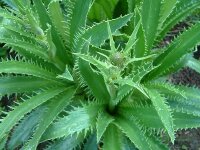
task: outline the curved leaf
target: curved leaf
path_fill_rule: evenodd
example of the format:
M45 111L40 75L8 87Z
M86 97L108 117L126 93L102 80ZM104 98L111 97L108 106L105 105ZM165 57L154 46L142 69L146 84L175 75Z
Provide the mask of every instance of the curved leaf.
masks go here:
M148 93L153 105L155 108L160 118L168 133L171 139L172 144L173 143L175 139L174 128L174 126L170 108L166 103L165 100L166 99L159 94L159 93L154 90L146 89L147 93Z
M6 135L8 131L10 131L15 124L21 119L25 116L24 115L28 113L29 112L42 104L47 101L54 97L65 90L64 88L58 88L54 89L50 89L30 98L30 99L27 100L23 102L17 106L11 111L9 112L5 118L1 121L0 126L0 139L1 139Z
M43 0L36 0L38 1L34 1L34 4L36 11L35 13L37 13L39 17L39 20L43 30L46 31L44 30L48 29L48 25L50 25L52 28L52 33L51 31L52 37L52 42L55 44L56 48L56 54L61 61L66 63L70 63L71 59L71 57L68 57L67 53L66 55L66 50L65 45L62 40L53 23L51 22L54 21L53 17L51 21L50 15L45 6L43 2L41 1Z
M43 88L56 86L59 84L54 82L52 82L44 79L36 78L38 77L24 76L6 76L4 77L0 77L0 92L2 95L15 93L30 92Z
M178 2L170 15L165 21L163 24L162 29L158 35L159 40L160 39L163 39L167 32L175 25L180 21L182 20L189 15L194 11L198 9L200 4L200 1L198 0L180 0L182 1L178 1Z
M175 63L179 60L181 59L181 57L190 52L188 51L195 46L200 40L200 32L199 34L200 27L200 23L197 23L197 24L193 26L188 30L183 33L171 43L167 49L162 54L158 56L154 62L154 65L160 65L158 68L153 71L150 75L151 78L153 78L160 75L160 74L164 73L164 71L168 69ZM188 38L189 37L191 38Z
M49 80L51 80L57 82L60 80L56 80L56 74L55 74L44 69L34 64L27 62L11 60L12 61L4 61L0 62L0 73L9 73L22 74L31 75L37 77L43 78Z
M117 118L116 119L114 123L125 133L125 134L135 145L135 146L141 150L149 150L151 149L149 144L139 124L137 124L135 120L130 121L130 120L120 117L119 117Z
M175 8L178 1L179 0L169 0L171 1L167 0L163 0L161 8L160 19L159 18L160 25L159 23L159 28L160 30L162 26L164 22L165 21L166 21L169 16L172 12L174 8Z
M43 106L36 108L34 111L24 117L20 122L13 130L9 140L8 141L8 145L7 143L8 150L12 150L16 148L24 143L30 138L33 133L34 129L38 123L39 121L39 120L43 119L43 114L45 111L45 106Z
M186 66L187 66L199 73L200 73L200 61L198 60L197 60L191 56L188 60L186 64Z
M102 108L101 107L103 106L99 105L88 105L90 106L85 106L80 108L76 108L72 111L68 113L70 114L56 121L56 122L50 125L43 135L41 141L45 141L51 139L53 139L61 137L68 136L73 134L82 132L84 130L89 130L90 128L95 126L96 118L96 117L98 113Z
M156 35L158 27L160 11L161 7L161 0L143 0L142 11L142 22L144 30L146 40L148 49L151 49L153 45Z
M168 150L170 149L166 146L168 145L166 145L159 140L157 139L159 138L157 138L152 135L150 136L151 135L147 135L149 144L151 145L152 150Z
M56 31L59 32L59 36L60 34L62 38L65 42L67 40L66 27L66 23L64 19L64 16L63 16L59 1L58 0L56 1L51 1L48 6L49 14L51 21L52 19L52 23L54 26Z
M122 27L127 24L127 22L131 19L132 15L133 14L129 14L127 15L126 15L122 17L117 18L112 20L108 20L107 22L102 22L91 27L86 30L81 37L82 38L86 40L91 39L90 42L93 45L98 47L99 46L107 39L108 39L109 36L107 30L107 23L108 21L111 29L111 32L114 33L114 32ZM78 45L82 45L82 42L84 41L80 41Z
M26 51L35 55L47 61L49 60L49 57L47 53L44 49L45 48L40 47L35 44L30 43L22 40L9 38L5 38L0 36L0 41L1 43L5 43L9 46L13 48L14 47L19 47Z
M53 121L57 116L70 102L72 97L73 97L75 90L72 88L68 88L66 91L61 94L50 101L49 102L47 105L47 109L43 116L44 119L41 120L37 126L37 127L34 132L33 136L26 144L24 148L25 149L31 150L35 150L36 149L40 139L42 135L48 127Z
M84 133L80 133L78 136L75 134L71 136L71 135L65 138L54 141L54 143L48 146L45 150L64 150L62 149L72 150L74 149L84 141Z
M143 126L152 129L156 129L158 130L163 129L165 128L158 115L157 112L154 107L150 106L138 106L140 107L134 106L130 106L130 104L127 104L129 105L125 107L121 107L119 111L124 114L131 115L138 119ZM179 112L174 111L173 114L174 129L176 130L180 129L195 128L200 127L200 117L198 116L193 116L195 115Z
M122 146L122 141L120 140L122 140L121 136L122 132L121 134L120 132L116 126L112 124L110 124L108 128L106 130L104 135L103 146L103 150L112 150L110 149L117 150L121 150L123 145Z
M97 120L97 126L96 124L97 132L97 142L99 142L102 136L106 130L106 129L109 125L111 123L114 121L114 118L110 116L110 115L105 112L100 112L102 113L99 113Z
M76 43L77 38L76 40L76 35L77 37L79 33L80 34L82 28L85 28L86 24L86 20L89 9L91 6L92 0L74 0L71 2L68 3L72 3L72 7L71 11L69 7L70 13L69 11L70 15L68 22L69 30L70 32L68 33L70 41L71 46Z
M119 0L95 0L94 4L92 6L88 16L89 19L93 20L97 21L96 20L100 21L108 19L112 19L113 17L113 13L116 6Z
M13 8L16 8L15 3L12 2L12 0L2 0L3 2L4 3Z
M78 65L81 76L84 78L84 82L86 82L88 86L92 93L97 99L105 102L106 101L108 102L110 98L110 96L106 87L104 79L102 76L103 75L98 74L92 70L92 69L89 63L84 60L79 59L78 61ZM89 46L88 43L86 43L83 48L82 54L83 53L87 53L88 51Z
M93 134L92 135L88 137L87 141L84 145L84 146L83 150L98 150L98 146L96 136L97 135Z

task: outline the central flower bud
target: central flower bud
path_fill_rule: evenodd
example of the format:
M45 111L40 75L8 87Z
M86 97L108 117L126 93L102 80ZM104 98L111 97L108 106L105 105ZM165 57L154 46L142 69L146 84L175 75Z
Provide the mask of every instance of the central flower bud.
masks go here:
M123 53L119 52L116 52L116 53L111 54L110 59L111 63L116 66L123 66L124 60L125 62L125 57Z

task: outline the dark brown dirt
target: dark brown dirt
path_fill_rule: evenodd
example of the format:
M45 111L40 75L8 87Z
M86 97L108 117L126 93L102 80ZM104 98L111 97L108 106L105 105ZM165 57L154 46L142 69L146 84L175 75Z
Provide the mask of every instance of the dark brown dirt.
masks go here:
M195 71L187 67L185 68L184 68L177 73L176 73L172 75L170 80L175 84L179 84L189 86L195 86L200 88L200 74L199 74Z
M187 130L183 131L185 130L179 131L177 132L176 137L175 143L172 147L171 145L171 150L200 150L200 129L189 129L191 130Z

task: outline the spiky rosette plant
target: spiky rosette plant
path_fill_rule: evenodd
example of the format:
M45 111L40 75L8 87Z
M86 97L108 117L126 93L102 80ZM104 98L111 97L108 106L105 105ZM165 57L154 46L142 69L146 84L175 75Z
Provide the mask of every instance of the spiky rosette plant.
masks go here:
M88 13L93 4L93 0L47 0L43 2L39 0L32 1L13 0L11 7L0 9L0 15L3 19L0 28L0 42L11 48L12 56L6 60L2 59L0 63L0 95L8 95L19 92L20 99L15 101L16 105L11 107L10 111L2 115L0 126L0 139L2 147L12 150L18 147L24 150L36 150L40 142L47 144L44 149L53 150L76 149L96 150L94 149L115 150L134 149L149 150L167 149L158 134L164 131L174 143L175 137L175 132L179 129L195 128L200 126L200 92L198 88L175 85L169 82L166 77L186 64L188 55L193 51L193 47L200 41L200 23L195 24L183 32L168 45L163 47L159 46L159 42L163 40L167 32L178 22L200 5L200 0L171 1L167 0L144 0L134 5L133 1L127 0L127 15L112 20L102 21L96 25L87 19ZM128 24L128 27L121 28Z

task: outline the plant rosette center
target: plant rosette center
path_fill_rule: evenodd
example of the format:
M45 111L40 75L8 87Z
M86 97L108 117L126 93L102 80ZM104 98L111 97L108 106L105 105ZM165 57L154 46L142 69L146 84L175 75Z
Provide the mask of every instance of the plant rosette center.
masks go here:
M110 55L110 60L113 65L121 67L121 65L122 67L126 59L124 54L120 52L117 52Z

